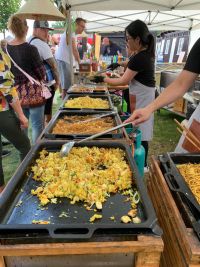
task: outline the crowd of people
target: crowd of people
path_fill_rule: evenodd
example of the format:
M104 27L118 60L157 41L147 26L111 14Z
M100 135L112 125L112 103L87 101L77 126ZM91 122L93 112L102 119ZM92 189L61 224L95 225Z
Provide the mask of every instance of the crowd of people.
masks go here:
M26 20L13 15L9 18L8 24L8 28L12 33L14 38L8 42L1 40L0 57L0 193L5 185L2 164L2 158L3 154L1 136L2 136L15 146L20 153L21 160L26 156L32 144L36 143L37 139L40 135L45 126L50 120L52 115L52 105L55 92L60 87L62 91L62 97L64 98L68 89L71 85L71 52L72 50L73 60L80 64L80 56L77 48L76 35L82 33L86 26L86 21L82 18L77 18L75 24L75 31L72 35L72 47L70 48L70 40L68 35L65 31L61 36L59 44L54 54L48 43L49 33L50 28L47 21L35 21L33 27L33 32L31 37L27 39L27 34L28 28ZM153 137L154 111L174 101L184 94L200 72L199 48L200 44L200 39L196 42L189 55L185 67L174 83L168 86L159 97L155 100L155 51L154 38L147 26L142 20L135 20L126 27L125 32L128 58L125 62L113 63L108 67L113 70L120 65L125 67L124 74L119 78L111 78L104 76L96 76L92 78L95 83L103 82L113 85L125 85L129 84L129 107L132 114L127 121L135 124L139 124L142 134L142 144L146 151L145 166L147 168L147 159L149 142ZM121 48L106 37L102 39L103 49L103 55L113 56L121 53ZM47 99L41 94L43 84L47 84L51 93L51 97ZM31 124L32 132L32 138L31 143L28 137L28 128ZM37 81L37 83L33 83L33 79Z

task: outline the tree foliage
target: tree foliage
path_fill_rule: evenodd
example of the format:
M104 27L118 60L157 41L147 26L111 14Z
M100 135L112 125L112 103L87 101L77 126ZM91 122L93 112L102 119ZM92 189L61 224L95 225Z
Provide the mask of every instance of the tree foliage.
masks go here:
M7 28L7 23L8 19L12 14L17 13L15 12L19 9L21 2L21 0L0 0L0 32L5 32L5 31Z

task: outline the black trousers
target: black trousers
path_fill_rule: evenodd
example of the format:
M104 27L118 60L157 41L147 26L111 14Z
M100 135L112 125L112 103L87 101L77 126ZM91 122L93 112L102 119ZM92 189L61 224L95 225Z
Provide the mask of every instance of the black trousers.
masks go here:
M31 147L29 138L26 135L20 127L20 122L13 110L7 110L9 111L4 111L0 112L0 186L4 185L4 177L2 163L2 148L1 135L5 137L9 142L11 142L20 153L20 157L22 161L25 156L26 156Z

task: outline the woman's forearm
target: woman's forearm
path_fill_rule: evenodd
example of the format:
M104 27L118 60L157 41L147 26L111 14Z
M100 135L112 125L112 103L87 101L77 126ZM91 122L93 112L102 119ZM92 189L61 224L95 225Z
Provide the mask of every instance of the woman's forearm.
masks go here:
M152 113L153 112L156 110L169 104L172 103L182 96L184 95L184 94L189 88L193 83L195 79L197 76L197 74L186 71L182 71L181 73L176 80L167 87L151 104L148 105L148 109L150 109Z
M17 99L11 103L10 104L10 105L16 113L18 116L19 117L23 116L24 114L20 104L19 99Z
M126 85L126 83L120 78L110 78L106 77L105 79L104 77L104 82L105 82L111 85Z

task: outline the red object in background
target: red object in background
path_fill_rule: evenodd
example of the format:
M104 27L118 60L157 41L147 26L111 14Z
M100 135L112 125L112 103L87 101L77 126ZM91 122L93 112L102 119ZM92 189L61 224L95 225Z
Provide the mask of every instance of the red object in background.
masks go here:
M93 38L89 37L87 38L87 42L91 45L93 45Z
M111 72L106 72L106 75L109 77L111 77Z

